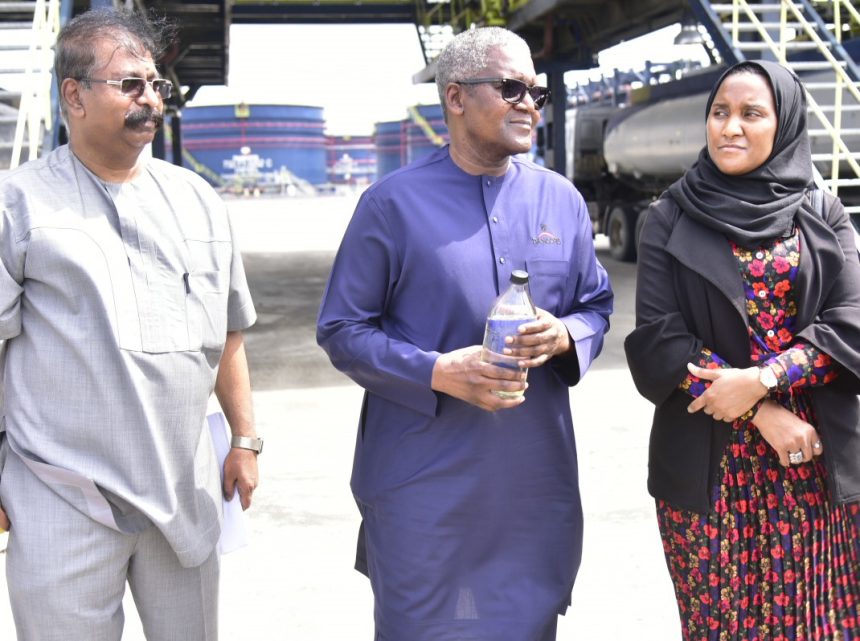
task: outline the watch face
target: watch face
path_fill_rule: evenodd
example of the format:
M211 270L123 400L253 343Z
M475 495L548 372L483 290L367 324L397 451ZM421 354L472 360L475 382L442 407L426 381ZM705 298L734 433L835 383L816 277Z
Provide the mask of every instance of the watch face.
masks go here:
M774 390L777 386L777 378L773 370L769 367L765 367L760 370L759 376L760 382L769 390Z

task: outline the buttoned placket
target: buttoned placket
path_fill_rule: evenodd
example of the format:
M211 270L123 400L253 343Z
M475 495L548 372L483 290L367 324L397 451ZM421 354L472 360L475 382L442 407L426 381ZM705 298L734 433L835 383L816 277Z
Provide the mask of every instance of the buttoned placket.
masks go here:
M504 182L504 177L482 176L481 181L482 192L488 224L491 245L494 258L498 289L502 290L509 281L511 272L514 267L511 262L510 233L509 222L503 212L495 210L496 201Z
M128 193L134 186L122 184L106 186L106 192L114 207L119 224L122 242L125 246L136 294L142 351L157 352L189 350L188 319L185 300L185 285L182 274L188 272L188 261L183 247L169 242L170 234L163 233L161 226L171 224L174 214L167 210L158 226L141 207L137 199Z

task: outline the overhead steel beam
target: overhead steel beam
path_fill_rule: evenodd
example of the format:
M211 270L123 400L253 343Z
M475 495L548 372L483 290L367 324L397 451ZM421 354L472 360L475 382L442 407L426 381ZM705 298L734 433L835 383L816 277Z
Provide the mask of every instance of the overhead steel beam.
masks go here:
M342 0L290 0L278 2L244 2L237 0L232 7L232 19L235 24L290 23L320 24L333 23L408 23L415 23L417 15L414 1L398 0L376 0L356 2L350 2Z
M561 5L567 4L566 0L532 0L522 8L514 12L509 18L507 24L507 28L516 32L528 26L537 21L541 20L548 14L554 11Z

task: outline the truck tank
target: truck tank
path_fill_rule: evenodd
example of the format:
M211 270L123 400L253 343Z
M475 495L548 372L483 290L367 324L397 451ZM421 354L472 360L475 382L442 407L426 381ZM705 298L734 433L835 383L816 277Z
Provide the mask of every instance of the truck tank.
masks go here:
M659 88L663 95L652 96L647 104L618 109L606 119L602 153L606 173L602 179L602 201L590 208L595 218L595 230L609 235L612 256L620 260L632 260L635 256L635 248L641 223L641 213L647 205L694 163L705 142L705 110L710 88L722 72L718 69L702 74L696 84L669 84ZM812 154L832 153L832 140L824 136L811 136ZM860 111L845 111L842 124L844 129L860 130ZM812 95L820 105L833 104L833 90L813 90ZM853 190L843 188L839 193L845 203L855 204L859 197ZM823 82L827 80L826 74L803 75L804 82ZM823 129L820 122L811 112L808 119L809 130ZM854 175L846 161L840 164L840 176ZM818 161L815 166L825 175L830 173L827 161ZM592 185L586 185L584 192L600 192Z
M705 106L708 94L700 93L694 95L671 99L641 108L630 108L629 113L617 114L624 117L610 121L604 143L604 155L608 171L619 179L636 188L649 192L663 189L683 174L695 161L705 142Z
M705 142L705 111L709 90L688 96L668 99L639 108L635 107L621 111L609 122L604 143L604 154L608 171L619 178L646 189L662 189L678 178L693 164ZM814 136L810 138L813 155L833 152L830 137ZM860 129L860 111L845 111L842 117L843 129ZM833 102L833 90L816 90L811 92L814 99L822 106ZM811 112L808 117L808 129L815 130L823 127ZM826 82L827 75L804 76L804 82ZM847 163L842 163L840 173L848 174L850 169ZM816 166L822 171L826 170L826 163L820 162Z

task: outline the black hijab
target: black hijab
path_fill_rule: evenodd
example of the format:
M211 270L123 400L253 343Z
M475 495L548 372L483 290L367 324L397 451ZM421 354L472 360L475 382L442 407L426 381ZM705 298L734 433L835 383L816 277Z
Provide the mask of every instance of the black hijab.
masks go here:
M731 66L719 79L707 100L706 119L718 90L726 78L736 72L738 65L753 65L763 70L773 91L778 123L772 153L761 166L746 174L733 176L722 173L711 159L706 145L701 151L697 161L668 191L684 212L699 223L723 234L741 246L749 248L791 233L796 214L805 201L804 192L813 182L810 146L806 128L807 104L802 84L793 73L776 63L762 60L745 62Z

